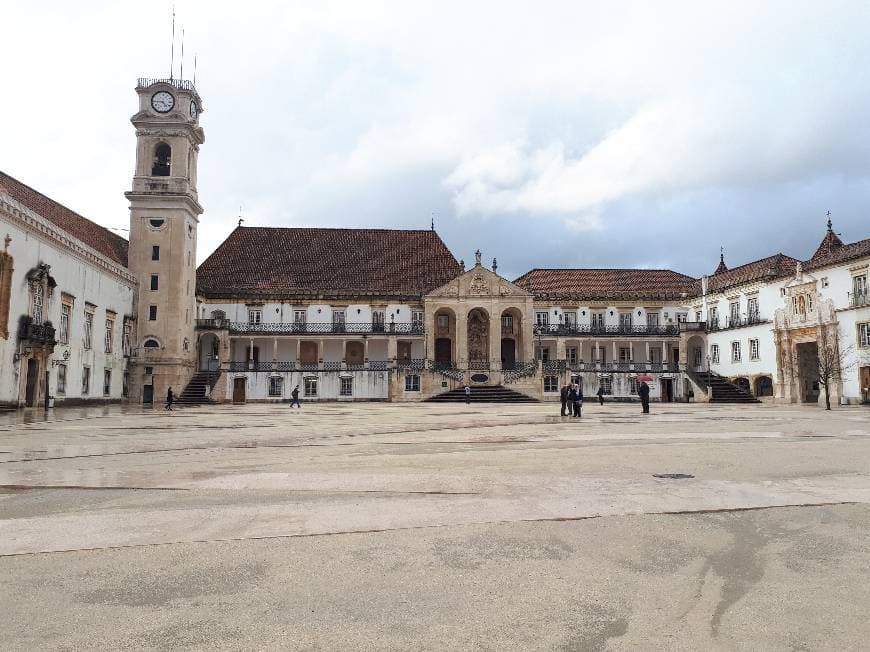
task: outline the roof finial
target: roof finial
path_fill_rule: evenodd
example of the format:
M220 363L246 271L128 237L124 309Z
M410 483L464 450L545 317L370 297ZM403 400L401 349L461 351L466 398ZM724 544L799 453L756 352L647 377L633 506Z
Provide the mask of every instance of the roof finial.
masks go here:
M494 256L492 263L492 269L493 273L496 273L497 271L497 260Z
M465 262L463 258L460 262L461 269L464 274L465 271Z
M477 249L475 253L475 266L481 266L481 259L482 255L479 249Z
M11 236L7 233L4 239L4 253L8 253L8 249L10 244L12 240Z
M431 220L430 227L433 232L435 230L434 219L434 214L435 216L434 210L431 214Z
M827 224L827 228L828 232L832 232L832 227L831 212L829 209L826 213L827 218L828 216Z
M724 260L724 246L720 246L720 261L718 266L714 274L722 273L729 270Z
M242 205L240 204L239 210L238 227L241 227L244 220L242 216Z

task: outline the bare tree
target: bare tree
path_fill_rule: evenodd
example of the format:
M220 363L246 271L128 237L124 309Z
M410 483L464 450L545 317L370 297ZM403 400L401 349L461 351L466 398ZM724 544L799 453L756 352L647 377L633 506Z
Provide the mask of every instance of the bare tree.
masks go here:
M854 350L854 345L841 346L842 339L839 330L835 330L832 337L827 329L823 326L820 330L820 336L817 343L819 353L817 358L819 383L824 389L826 410L831 410L830 397L831 387L841 383L846 372L855 367Z

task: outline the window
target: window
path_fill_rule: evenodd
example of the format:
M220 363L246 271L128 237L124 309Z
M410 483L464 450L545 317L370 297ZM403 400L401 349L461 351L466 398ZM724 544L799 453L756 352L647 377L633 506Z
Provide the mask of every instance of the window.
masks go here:
M132 324L128 318L124 318L123 324L122 345L124 355L128 355L131 353L132 339Z
M606 361L606 347L602 346L599 346L596 353L595 347L592 348L593 361L602 363Z
M575 328L577 323L577 313L574 311L563 311L564 317L564 324L570 328Z
M122 377L122 397L126 398L129 397L129 373L125 372Z
M612 395L612 379L608 376L603 376L599 378L599 385L603 390L603 394L608 395Z
M628 329L632 328L632 313L620 313L619 318L619 323L621 328Z
M149 218L149 223L152 228L158 229L162 227L164 223L164 219L155 218L151 218L150 220Z
M660 323L660 317L659 313L655 312L648 312L646 316L647 322L647 327L658 327Z
M688 314L686 313L677 313L677 323L686 323L688 319Z
M334 310L332 316L332 321L335 326L342 327L345 325L346 319L346 312L343 310Z
M317 378L304 378L304 395L307 397L316 397L318 389L317 382Z
M260 324L262 321L262 309L248 309L248 324Z
M629 377L629 394L634 395L638 394L637 393L637 381L635 377Z
M226 319L226 313L222 310L213 310L211 313L211 319L218 320L222 320Z
M31 316L34 324L42 324L43 319L44 297L45 288L41 280L31 284Z
M730 323L733 325L739 323L740 311L740 306L739 302L735 301L729 304L729 309Z
M741 362L741 347L739 341L735 341L731 343L731 362Z
M711 360L712 364L718 364L720 359L719 350L719 344L712 344L710 348Z
M157 306L155 305L150 305L149 308L149 313L148 320L151 321L155 321L157 318Z
M539 311L535 313L535 324L540 327L547 327L549 324L549 312L545 311Z
M709 319L710 323L714 325L718 325L718 308L715 306L709 308Z
M155 291L159 290L159 280L157 274L150 274L150 290Z
M94 313L90 311L86 310L84 314L83 348L87 350L92 348L92 337Z
M549 353L549 347L536 347L536 355L537 359L545 363L549 362L550 358Z
M412 312L412 323L420 325L424 322L424 312L422 311L416 310Z
M593 330L603 330L605 323L605 317L604 313L591 313L591 325Z
M144 349L145 348L159 348L159 345L160 346L158 341L154 339L147 339L143 344Z
M56 390L57 394L64 395L66 391L67 367L66 364L57 364L57 383Z
M114 319L106 319L105 325L104 353L112 353L113 349L113 339Z
M544 386L544 392L551 393L555 393L559 392L559 380L558 376L551 376L545 376L543 380Z
M110 396L111 392L111 377L112 373L110 369L104 369L103 388L103 396Z
M156 146L152 168L151 176L170 176L171 164L171 149L169 145L165 143L160 143Z
M662 364L662 349L657 347L652 347L654 348L650 348L650 362L656 364Z
M821 287L824 288L828 288L829 286L829 281L828 277L822 277L820 281L821 283Z
M405 375L405 392L420 392L420 375Z
M69 344L70 324L70 319L72 310L72 306L68 303L62 303L61 308L61 312L59 334L59 340L61 344Z
M749 319L758 319L759 312L758 303L758 297L750 297L747 301L747 312Z
M340 388L339 395L347 397L353 395L353 377L340 377Z
M283 392L283 378L279 376L273 376L269 378L269 388L268 393L269 397L281 397Z
M91 370L89 366L84 366L82 373L82 395L86 395L89 394L90 384L90 374Z
M160 259L160 246L158 245L153 245L152 248L152 252L151 257L152 261L159 261Z
M702 320L702 310L696 310L695 315L695 321L697 322L701 322Z
M294 310L294 323L297 324L304 325L306 322L306 310Z
M439 330L445 331L449 329L449 316L444 314L437 315L437 325Z
M372 313L372 318L373 330L378 331L383 331L385 319L385 310L374 310ZM441 317L447 318L443 315L439 317L439 328L441 324ZM446 328L446 323L443 327Z
M760 356L759 347L759 339L749 339L750 353L750 360L758 360Z
M568 364L572 365L576 364L578 360L577 347L566 347L566 359Z
M870 322L866 323L862 323L858 324L859 337L858 338L859 342L859 346L864 347L870 347Z
M631 358L631 352L629 347L619 347L619 362L626 363L630 362Z
M501 320L502 332L508 334L513 334L513 315L502 315Z
M853 295L857 298L866 299L868 294L867 274L863 274L853 277Z
M784 288L780 288L780 293L782 297L786 296L786 288L782 287Z

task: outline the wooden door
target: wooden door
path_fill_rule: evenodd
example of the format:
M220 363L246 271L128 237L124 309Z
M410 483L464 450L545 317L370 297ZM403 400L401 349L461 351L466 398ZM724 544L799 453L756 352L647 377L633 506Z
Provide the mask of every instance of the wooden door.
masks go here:
M516 341L512 338L502 338L501 343L501 355L502 369L507 370L515 369L516 355Z
M143 404L153 404L153 385L149 384L143 386Z
M437 338L435 341L435 363L443 365L449 365L452 361L452 342L450 338Z
M860 387L863 402L870 402L870 366L860 368Z
M30 358L27 363L26 391L25 396L25 405L28 407L34 407L35 405L37 393L37 385L39 378L38 370L39 364L37 360Z
M233 403L245 403L246 399L246 378L242 377L234 378L233 387Z

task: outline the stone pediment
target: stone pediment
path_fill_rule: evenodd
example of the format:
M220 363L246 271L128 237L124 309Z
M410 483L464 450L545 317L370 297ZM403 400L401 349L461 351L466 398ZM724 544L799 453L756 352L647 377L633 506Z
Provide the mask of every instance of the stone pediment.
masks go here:
M428 297L439 298L445 297L456 298L524 298L532 296L529 292L488 269L478 265L424 296Z

